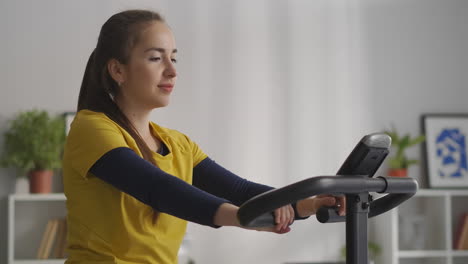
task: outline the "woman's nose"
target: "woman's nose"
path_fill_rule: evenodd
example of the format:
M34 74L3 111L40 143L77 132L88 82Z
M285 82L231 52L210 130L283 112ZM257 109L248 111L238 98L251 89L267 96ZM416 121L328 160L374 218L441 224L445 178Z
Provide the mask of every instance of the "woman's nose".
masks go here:
M170 61L167 64L167 65L164 73L166 77L168 77L173 78L177 76L177 72L175 67L174 62Z

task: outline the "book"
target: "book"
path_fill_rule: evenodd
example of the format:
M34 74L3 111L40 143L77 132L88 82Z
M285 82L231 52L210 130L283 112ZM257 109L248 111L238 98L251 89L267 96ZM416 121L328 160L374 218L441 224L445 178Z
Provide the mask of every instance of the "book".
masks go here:
M48 222L42 238L41 241L37 254L37 258L40 259L45 259L49 258L52 247L56 236L58 224L58 220L56 219L52 219L48 221Z
M57 238L54 250L54 257L58 259L66 258L65 257L65 252L67 233L67 228L66 219L62 218L63 219L59 219Z
M44 249L43 254L40 259L47 259L51 256L50 255L56 237L58 225L58 220L56 219L51 219L53 220L49 220L52 222L49 235L47 239L46 245L45 245Z
M459 219L459 222L456 230L454 248L457 250L468 250L468 213L464 213Z
M37 259L41 259L44 254L45 247L47 243L48 237L49 236L52 224L53 223L49 220L46 225L46 227L43 233L43 234L39 247L37 251L36 257Z

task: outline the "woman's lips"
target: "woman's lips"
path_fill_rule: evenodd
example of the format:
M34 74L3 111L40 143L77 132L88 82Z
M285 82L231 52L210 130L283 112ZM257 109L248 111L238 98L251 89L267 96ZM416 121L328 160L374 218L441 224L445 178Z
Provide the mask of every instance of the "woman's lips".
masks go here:
M159 85L157 86L167 92L172 92L173 88L173 85L167 84L161 84L163 85Z

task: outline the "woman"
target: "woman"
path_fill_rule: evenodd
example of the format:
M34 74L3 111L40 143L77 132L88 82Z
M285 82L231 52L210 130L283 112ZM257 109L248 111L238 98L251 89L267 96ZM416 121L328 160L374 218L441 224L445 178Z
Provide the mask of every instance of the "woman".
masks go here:
M150 111L168 105L177 75L175 66L177 51L173 34L159 14L150 11L140 10L129 10L114 15L102 26L96 48L92 53L87 64L78 101L78 112L72 124L66 143L63 162L64 174L64 187L67 198L68 222L68 263L176 263L178 250L185 232L187 221L213 227L228 226L241 227L236 216L239 205L254 196L273 188L242 179L214 162L187 136L178 131L162 127L149 121ZM296 219L305 218L315 213L316 209L322 206L331 206L344 201L329 196L309 198L275 210L275 226L270 228L259 228L254 230L274 232L282 234L290 231L289 225Z

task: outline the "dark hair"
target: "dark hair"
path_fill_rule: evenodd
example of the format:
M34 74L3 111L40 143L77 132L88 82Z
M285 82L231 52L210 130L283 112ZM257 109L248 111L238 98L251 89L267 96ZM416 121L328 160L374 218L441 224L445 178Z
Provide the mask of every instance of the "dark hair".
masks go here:
M132 49L138 41L141 32L144 26L156 21L164 22L164 19L157 13L146 10L128 10L112 15L104 24L101 29L96 47L90 56L86 67L80 90L78 102L77 111L84 109L103 113L126 130L134 139L143 155L144 159L156 165L150 149L129 119L125 115L114 101L113 98L119 91L119 85L111 76L108 71L107 65L110 59L115 59L124 64L128 62L130 55Z

